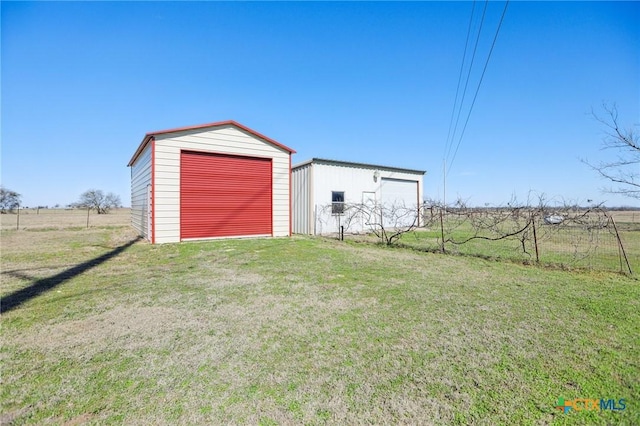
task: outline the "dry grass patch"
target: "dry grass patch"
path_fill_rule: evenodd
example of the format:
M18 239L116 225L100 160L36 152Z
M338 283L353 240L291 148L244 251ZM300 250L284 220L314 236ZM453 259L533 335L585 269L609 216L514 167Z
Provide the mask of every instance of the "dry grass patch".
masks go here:
M152 307L118 306L107 311L80 319L45 325L22 339L23 348L36 350L57 356L82 357L90 358L99 352L108 344L113 350L128 351L149 347L150 343L155 348L169 347L166 337L182 331L196 330L201 326L197 318L184 311L168 307Z

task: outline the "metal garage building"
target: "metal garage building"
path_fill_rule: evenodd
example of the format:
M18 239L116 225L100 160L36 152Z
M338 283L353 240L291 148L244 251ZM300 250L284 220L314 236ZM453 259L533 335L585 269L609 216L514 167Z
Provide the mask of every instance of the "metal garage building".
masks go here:
M314 158L296 165L292 168L293 232L303 234L320 234L338 232L340 225L345 225L343 216L334 207L337 203L358 204L400 205L416 209L416 215L423 198L423 177L426 171L369 164ZM348 232L357 232L366 231L367 224L362 221L353 221L348 224Z
M165 243L196 239L256 236L287 236L291 234L291 156L295 151L233 120L147 133L128 164L131 169L132 224L139 234L153 243Z

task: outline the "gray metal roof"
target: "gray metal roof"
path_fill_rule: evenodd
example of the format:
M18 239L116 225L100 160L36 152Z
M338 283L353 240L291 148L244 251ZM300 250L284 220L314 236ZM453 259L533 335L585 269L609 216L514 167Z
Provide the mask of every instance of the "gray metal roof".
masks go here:
M345 161L317 158L313 158L311 159L292 166L292 170L314 163L315 164L320 164L359 168L378 169L406 173L419 174L423 175L426 174L426 170L420 170L388 166L379 165L364 163Z

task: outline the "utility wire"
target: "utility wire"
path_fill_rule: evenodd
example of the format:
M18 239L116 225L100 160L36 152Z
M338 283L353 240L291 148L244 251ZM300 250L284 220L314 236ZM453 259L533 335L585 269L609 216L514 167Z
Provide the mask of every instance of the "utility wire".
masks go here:
M468 122L476 100L481 85L492 53L497 40L498 35L508 7L509 0L507 0L500 19L493 41L482 72L480 80L477 87L468 113L466 118L465 123L452 158L446 173L447 176L450 171L452 166L455 159L462 140L467 127Z
M464 69L464 65L466 61L467 49L469 44L469 40L472 26L476 1L474 0L472 4L472 9L470 18L468 28L465 44L462 61L459 74L456 91L454 103L452 110L449 126L448 133L445 143L444 151L445 159L448 155L450 148L451 131L453 123L458 100L458 97Z
M483 24L484 21L489 0L485 0L485 3L475 43L473 52L466 79L464 88L462 94L462 98L459 107L456 120L451 138L445 158L449 158L450 151L454 141L462 109L466 95L467 89L475 58L479 42Z

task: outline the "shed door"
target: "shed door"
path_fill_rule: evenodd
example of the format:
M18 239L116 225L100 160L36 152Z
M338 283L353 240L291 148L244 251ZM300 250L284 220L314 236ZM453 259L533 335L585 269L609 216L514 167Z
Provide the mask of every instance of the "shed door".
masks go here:
M272 235L272 168L271 159L182 151L181 155L180 184L180 215L181 239L237 236Z
M381 204L383 208L383 221L386 226L408 226L412 224L416 218L418 210L418 182L414 181L386 178L381 178Z

